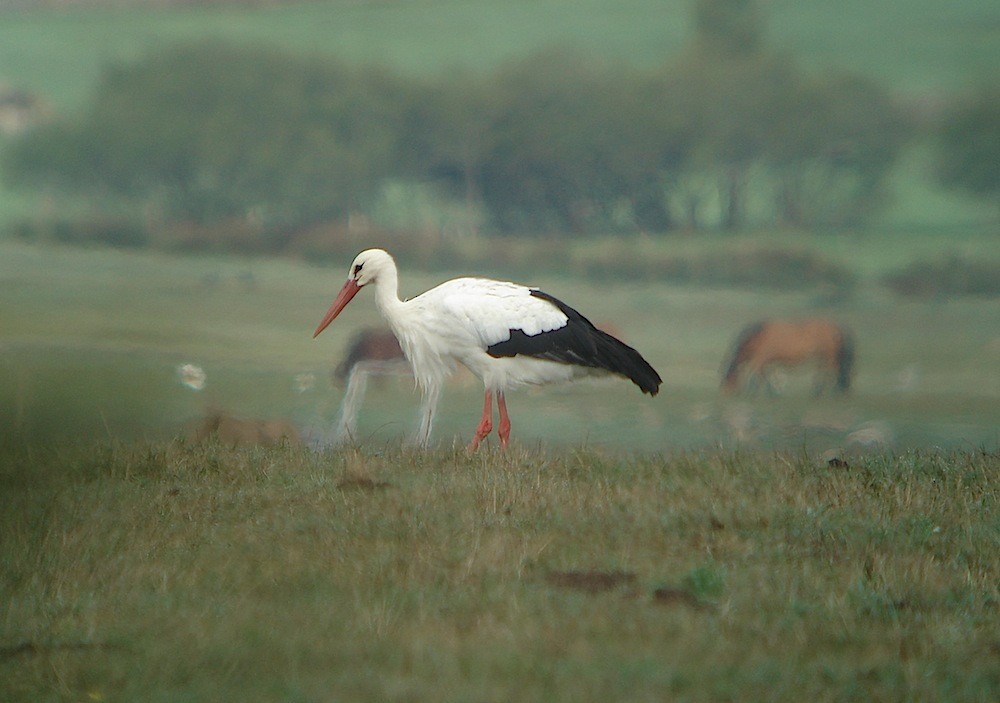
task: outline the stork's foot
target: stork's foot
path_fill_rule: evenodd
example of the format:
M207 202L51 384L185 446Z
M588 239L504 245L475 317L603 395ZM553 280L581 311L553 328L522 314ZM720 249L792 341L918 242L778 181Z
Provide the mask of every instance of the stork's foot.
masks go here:
M470 451L475 451L483 440L488 436L492 429L492 420L486 419L480 423L473 438L468 447Z
M492 392L487 390L485 394L483 414L473 439L468 446L468 451L475 451L483 440L488 436L492 429ZM511 430L511 424L508 414L505 398L503 392L497 392L497 402L499 418L498 434L501 448L506 449L509 444L509 438Z
M499 436L502 449L506 449L509 444L509 438L511 430L511 423L508 415L504 393L498 392L497 399L499 418L498 436Z
M492 429L492 392L488 390L485 393L483 414L474 436L468 447L469 451L475 451L479 445L488 435Z

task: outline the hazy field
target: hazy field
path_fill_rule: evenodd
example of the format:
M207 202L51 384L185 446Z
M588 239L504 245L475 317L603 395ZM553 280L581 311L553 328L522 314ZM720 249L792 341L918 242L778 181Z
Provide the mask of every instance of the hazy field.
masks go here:
M874 437L887 447L997 448L1000 411L1000 300L909 301L893 297L865 277L853 297L831 309L817 293L752 292L618 281L597 283L553 273L527 280L566 300L597 322L613 322L627 341L642 351L665 379L661 394L652 400L624 381L613 380L516 393L510 399L515 439L526 445L596 446L628 450L669 452L711 446L802 448L823 452ZM344 390L329 379L349 338L358 328L379 322L372 297L363 294L329 330L314 341L310 334L347 273L341 265L324 269L290 261L190 258L138 253L27 246L0 242L0 325L4 331L0 351L0 407L8 441L27 444L137 438L166 439L182 433L184 425L214 408L245 417L288 418L314 439L332 428ZM828 313L855 330L859 355L855 387L849 398L811 398L811 371L789 374L781 397L723 399L718 392L719 369L741 327L763 316L816 314ZM409 379L388 379L372 384L360 426L364 443L375 446L400 440L413 429L418 398ZM435 439L447 447L473 430L481 403L479 382L461 375L446 389ZM413 295L450 276L447 272L425 273L403 268L402 295ZM205 369L206 387L198 392L182 385L176 368L189 362ZM507 270L483 272L507 278ZM857 260L867 259L856 242Z

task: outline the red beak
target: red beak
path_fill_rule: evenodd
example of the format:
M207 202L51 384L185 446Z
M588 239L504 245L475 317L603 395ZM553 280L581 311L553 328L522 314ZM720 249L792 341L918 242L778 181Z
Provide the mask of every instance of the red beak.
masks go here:
M361 288L354 279L348 279L338 294L316 329L313 335L313 339L320 334L340 313L357 293Z

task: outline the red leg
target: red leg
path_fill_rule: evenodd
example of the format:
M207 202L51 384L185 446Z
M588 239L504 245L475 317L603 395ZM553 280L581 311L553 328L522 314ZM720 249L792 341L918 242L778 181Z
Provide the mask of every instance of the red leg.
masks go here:
M483 439L485 439L492 429L492 391L486 389L485 396L483 414L473 439L469 446L469 450L476 450Z
M500 439L501 447L505 449L508 447L511 425L503 392L498 392L497 396L497 400L499 415L499 421L498 434Z

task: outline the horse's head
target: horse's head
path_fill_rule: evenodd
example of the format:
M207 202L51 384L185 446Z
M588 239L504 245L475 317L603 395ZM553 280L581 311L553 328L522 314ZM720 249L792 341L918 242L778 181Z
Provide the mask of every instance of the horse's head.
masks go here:
M739 385L738 378L738 368L733 368L723 377L721 385L722 391L728 395L734 395L738 390Z

